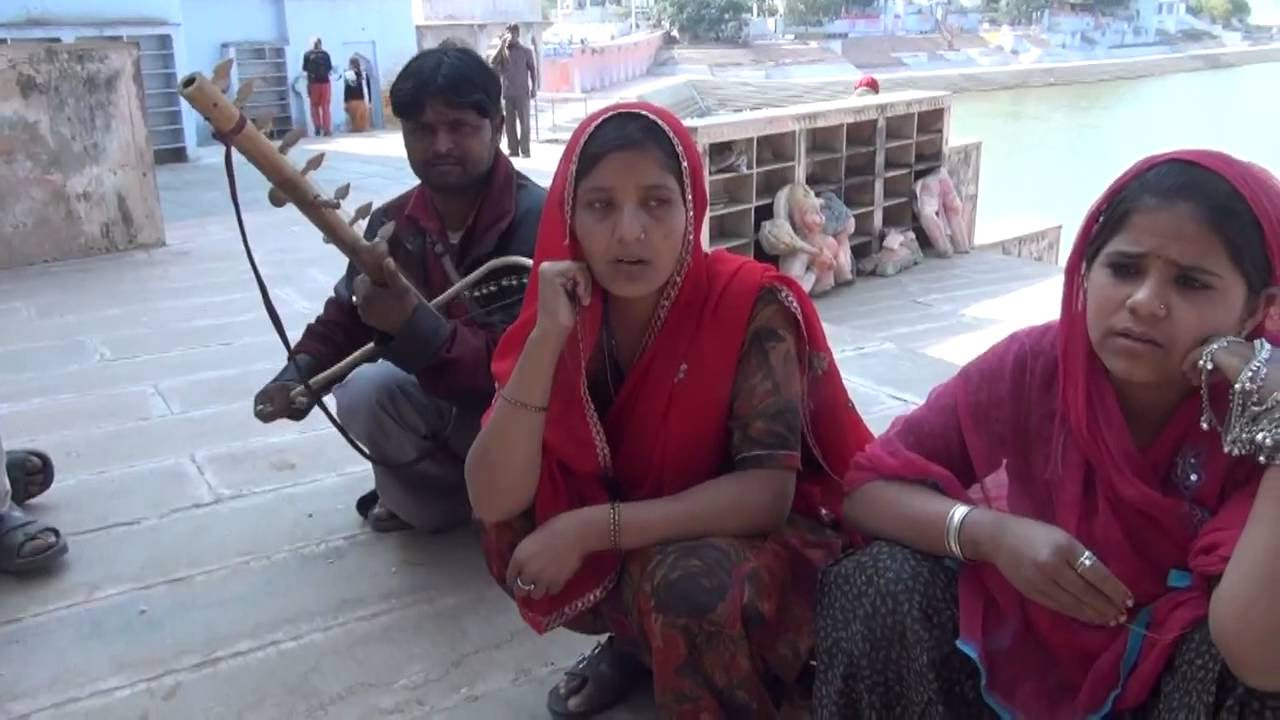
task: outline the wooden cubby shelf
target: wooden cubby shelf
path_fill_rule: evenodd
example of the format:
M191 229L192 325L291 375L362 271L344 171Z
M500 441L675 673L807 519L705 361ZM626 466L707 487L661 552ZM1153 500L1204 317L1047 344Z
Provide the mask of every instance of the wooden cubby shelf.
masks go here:
M878 250L883 228L914 225L914 183L944 164L949 130L950 96L945 93L915 91L881 95L873 101L835 101L698 118L687 122L705 158L724 155L726 145L734 144L749 157L746 171L735 168L710 176L707 184L712 206L704 232L704 246L771 260L759 247L756 237L760 224L772 218L776 192L792 182L804 182L817 193L831 192L841 199L855 217L856 229L849 242L859 257Z

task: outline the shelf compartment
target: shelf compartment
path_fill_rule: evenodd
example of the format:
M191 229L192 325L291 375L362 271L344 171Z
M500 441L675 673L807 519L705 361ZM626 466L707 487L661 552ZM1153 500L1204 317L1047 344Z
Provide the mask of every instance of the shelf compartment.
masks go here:
M787 164L794 164L796 160L796 143L797 135L796 130L760 136L756 143L756 162L761 170Z
M896 140L906 139L914 140L916 133L916 113L909 113L901 115L886 117L886 143L891 143Z
M707 161L709 167L712 159L723 155L740 153L745 154L746 159L745 168L740 170L735 166L730 166L713 174L712 179L731 177L738 175L749 174L753 171L755 164L755 144L751 138L740 140L712 143L707 152Z
M753 238L747 237L721 237L712 241L710 245L710 250L717 250L722 249L750 255L754 242Z
M751 255L754 242L753 210L750 205L736 210L711 216L708 222L708 243L710 248L715 249L723 247L730 248L746 246L746 253Z
M874 181L869 182L855 182L847 183L843 197L844 203L855 213L863 212L874 210L876 202Z
M878 130L879 124L877 119L863 120L846 124L846 146L848 152L867 149L873 152L879 143Z
M862 152L851 154L846 158L845 171L847 176L859 176L874 175L876 171L876 154L873 150L872 152Z
M930 173L942 166L941 159L926 159L920 160L918 159L913 168L917 179Z
M771 170L758 172L755 179L755 196L757 202L767 201L771 202L778 191L787 185L795 182L795 165L786 165Z
M887 228L892 227L903 227L908 228L913 225L913 212L910 202L899 202L891 205L886 203L883 212L883 227Z
M754 203L731 203L710 210L709 215L714 217L749 209L753 207Z
M754 177L750 174L742 174L733 176L717 178L711 181L709 185L709 200L712 213L722 212L726 207L753 204L754 200Z
M908 200L912 197L913 190L912 183L912 176L909 172L891 177L886 177L884 181L883 198L883 205L886 207L892 202L899 199Z
M844 136L845 132L843 124L809 129L806 135L806 156L808 160L816 161L842 157L844 153Z
M937 133L940 137L945 130L946 120L946 113L944 108L939 108L935 109L918 112L917 129L918 134L923 135Z
M818 192L818 185L824 186L826 190L838 191L843 184L844 178L844 166L843 157L837 156L813 162L806 173L806 184Z

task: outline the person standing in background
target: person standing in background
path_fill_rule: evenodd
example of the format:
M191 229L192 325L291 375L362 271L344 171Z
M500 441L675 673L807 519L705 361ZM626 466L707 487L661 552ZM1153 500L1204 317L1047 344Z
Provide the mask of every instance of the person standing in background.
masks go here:
M529 129L531 101L536 98L538 83L538 72L532 50L520 43L520 27L513 23L508 26L491 63L502 78L508 154L513 157L531 157Z
M331 104L331 85L330 80L333 70L332 61L329 54L322 47L321 38L315 38L312 49L303 54L303 71L307 75L309 104L316 135L332 135Z
M358 57L353 55L350 59L348 69L343 73L344 85L344 105L348 118L351 132L364 132L370 130L370 107L367 100L371 94L368 78L362 69Z

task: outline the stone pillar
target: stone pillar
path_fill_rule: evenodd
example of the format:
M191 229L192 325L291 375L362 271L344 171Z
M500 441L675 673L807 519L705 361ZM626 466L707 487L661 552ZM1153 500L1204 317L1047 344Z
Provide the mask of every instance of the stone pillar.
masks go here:
M164 244L164 233L151 149L143 119L142 84L137 46L113 42L86 42L82 43L0 45L0 155L6 159L0 165L0 268L82 257Z
M946 149L945 167L952 180L963 207L963 217L970 236L967 240L970 247L974 246L976 230L977 204L979 187L981 154L981 140L980 141L954 142Z

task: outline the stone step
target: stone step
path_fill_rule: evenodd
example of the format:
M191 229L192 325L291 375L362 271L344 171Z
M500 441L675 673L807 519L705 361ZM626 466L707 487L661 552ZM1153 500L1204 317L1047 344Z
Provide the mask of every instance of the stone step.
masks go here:
M263 659L250 675L260 677L262 693L252 697L247 689L214 680L224 716L242 717L282 703L292 708L273 717L303 717L311 703L340 704L346 692L367 692L362 698L348 698L351 709L392 701L444 703L460 687L475 686L479 674L493 687L510 682L515 672L498 672L491 653L530 635L506 597L487 575L472 531L432 537L410 535L376 536L362 532L349 505L352 483L332 483L326 492L301 492L245 499L260 504L254 511L228 503L196 526L195 510L166 532L143 525L145 532L103 534L81 551L94 553L57 587L49 577L45 585L58 591L42 603L59 603L109 587L117 592L67 609L26 617L34 591L3 582L0 616L26 618L0 625L0 650L24 662L8 664L0 692L0 716L13 717L94 697L129 693L131 689L171 676L187 684L186 676L203 668L238 667L249 656ZM274 652L382 615L394 615L375 643L368 628L350 632L326 647L302 649L291 663ZM560 650L529 648L519 664L567 663L584 643L575 638ZM176 578L123 593L120 578L129 573L160 574L159 557L177 567L163 568ZM297 537L314 536L313 524L330 540L299 546L272 534L273 522ZM189 572L248 553L251 559L193 576ZM433 699L424 695L428 687L448 678L449 691ZM67 664L68 652L74 652L74 672L50 672ZM260 556L263 546L285 546L289 551ZM173 717L209 717L207 712L166 714ZM331 538L345 526L359 534ZM290 675L303 685L286 691Z

